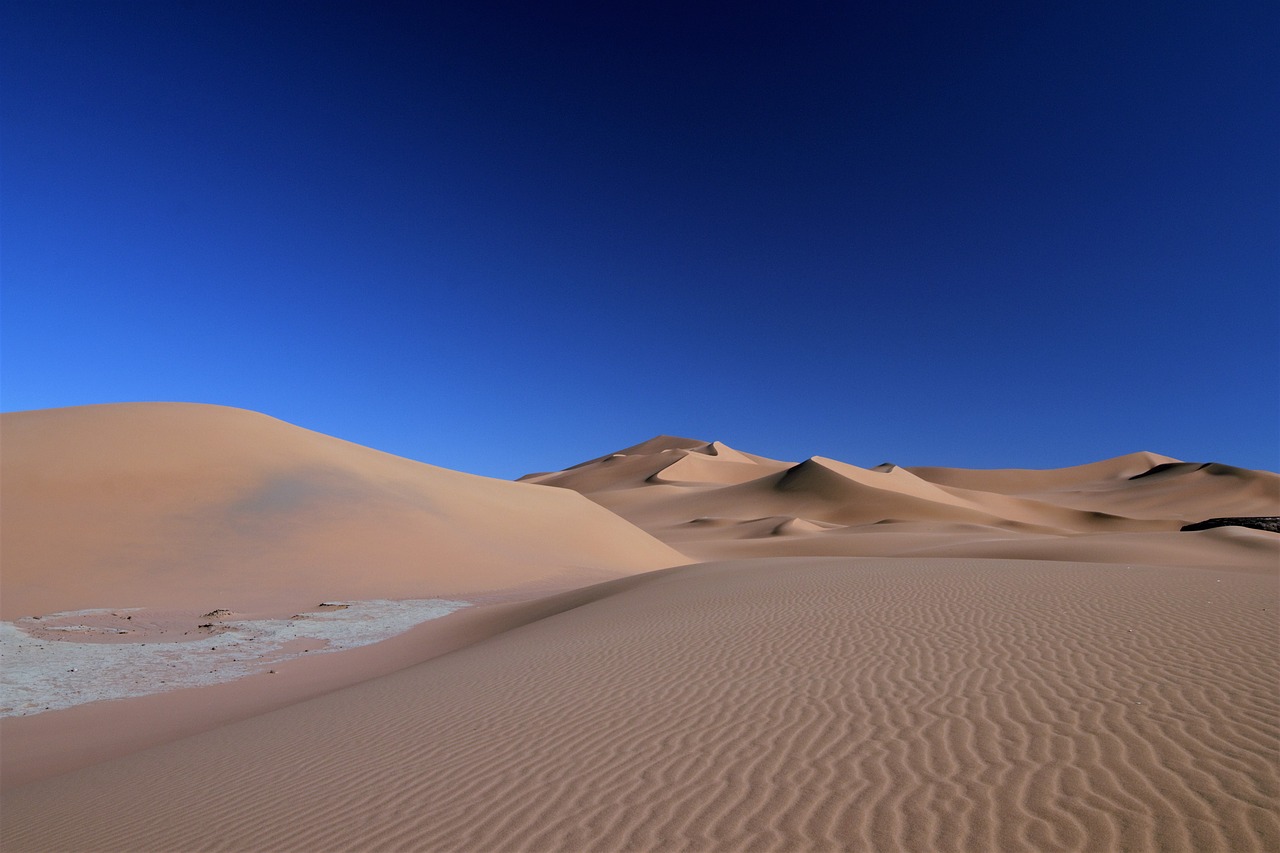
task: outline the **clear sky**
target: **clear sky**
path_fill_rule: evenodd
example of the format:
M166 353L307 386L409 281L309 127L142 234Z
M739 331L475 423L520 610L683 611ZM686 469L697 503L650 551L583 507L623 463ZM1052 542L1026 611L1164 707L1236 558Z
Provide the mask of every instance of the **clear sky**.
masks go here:
M1140 450L1275 470L1280 459L1280 6L1273 2L884 3L824 2L342 3L10 0L0 5L0 260L4 410L137 400L184 400L234 405L432 464L505 478L566 466L664 432L711 439L781 459L828 455L856 464L1058 467Z

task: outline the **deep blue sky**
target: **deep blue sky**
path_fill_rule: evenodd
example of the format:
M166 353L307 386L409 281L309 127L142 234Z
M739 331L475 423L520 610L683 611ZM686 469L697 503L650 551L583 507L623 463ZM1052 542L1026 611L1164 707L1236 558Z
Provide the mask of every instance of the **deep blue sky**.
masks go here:
M0 215L4 410L132 400L185 400L235 405L433 464L499 477L561 467L664 432L714 439L778 458L830 455L857 464L1054 467L1145 449L1194 460L1276 469L1280 426L1280 63L1280 9L1274 2L1134 3L344 3L8 0L0 13Z

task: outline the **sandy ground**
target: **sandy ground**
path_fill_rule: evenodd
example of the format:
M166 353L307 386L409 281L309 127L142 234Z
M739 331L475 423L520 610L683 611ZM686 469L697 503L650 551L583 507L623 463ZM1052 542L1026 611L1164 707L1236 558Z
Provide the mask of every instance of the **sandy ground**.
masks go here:
M1280 515L1280 476L1141 453L1052 472L866 468L821 458L790 464L691 439L662 438L521 484L499 483L405 462L233 409L131 406L29 413L43 422L26 435L3 416L4 574L5 617L46 642L124 650L143 641L181 647L177 632L212 599L239 616L290 620L291 588L327 621L344 617L316 603L448 598L471 605L359 648L295 655L231 681L0 719L0 842L5 850L1280 850L1280 535L1234 527L1183 534L1180 525L1210 516ZM283 543L269 543L264 526L233 528L234 554L270 552L251 567L268 590L235 595L249 570L217 559L231 506L299 465L321 481L335 465L374 485L290 506ZM344 583L338 559L307 568L335 528L377 557L365 577ZM111 463L57 442L91 443L114 429ZM28 566L61 523L69 525L57 558ZM147 617L132 637L113 633L125 612ZM158 568L190 585L152 590ZM78 527L66 519L87 508L103 523ZM395 512L368 512L359 502L372 493ZM140 429L154 440L132 446L124 439ZM182 544L205 556L184 565ZM120 482L139 498L119 505ZM157 468L148 443L170 455Z
M1198 569L956 559L785 558L709 564L666 572L432 661L310 701L13 791L4 797L4 849L503 849L1266 850L1279 845L1280 669L1273 612L1280 603L1273 577Z
M305 654L326 655L379 642L470 605L466 602L431 599L354 601L349 603L322 603L308 611L275 618L219 611L199 615L137 609L78 611L0 623L0 667L4 672L4 698L0 706L0 717L25 716L86 704L233 681L261 673L275 674L277 666Z

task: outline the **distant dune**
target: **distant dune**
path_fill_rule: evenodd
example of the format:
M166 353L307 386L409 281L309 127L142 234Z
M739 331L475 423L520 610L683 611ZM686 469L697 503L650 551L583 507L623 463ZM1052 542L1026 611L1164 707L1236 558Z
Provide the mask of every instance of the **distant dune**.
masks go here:
M719 443L663 436L560 472L531 475L524 480L579 491L694 558L709 559L755 556L882 556L916 554L1236 566L1270 570L1277 562L1276 537L1252 534L1209 537L1179 532L1183 526L1213 516L1267 516L1280 507L1280 475L1210 463L1187 463L1144 452L1065 469L984 471L938 468L905 468L889 464L867 469L819 456L795 464L742 453Z
M502 483L403 460L237 409L141 403L3 415L3 565L5 690L92 645L82 664L53 673L61 687L146 641L178 663L212 660L234 636L293 636L269 661L247 640L235 648L247 673L225 683L171 690L139 684L135 697L0 718L0 845L5 850L838 850L923 851L1276 850L1280 839L1280 534L1237 526L1180 531L1203 519L1280 515L1280 476L1141 453L1053 472L858 466L819 456L792 464L700 440L663 436L565 469ZM334 652L320 633L409 599L451 599L461 608L376 643Z

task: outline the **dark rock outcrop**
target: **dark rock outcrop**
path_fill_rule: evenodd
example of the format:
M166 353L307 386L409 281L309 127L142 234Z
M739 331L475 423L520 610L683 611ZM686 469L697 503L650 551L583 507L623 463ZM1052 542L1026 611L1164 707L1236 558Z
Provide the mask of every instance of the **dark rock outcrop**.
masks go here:
M1181 527L1181 531L1195 531L1227 526L1239 526L1276 533L1280 533L1280 517L1222 517L1213 518Z

